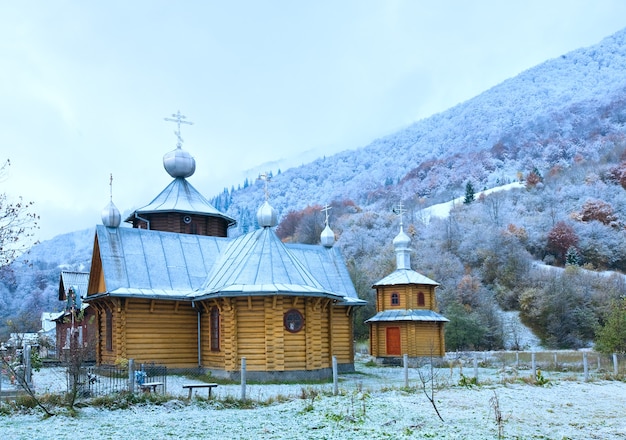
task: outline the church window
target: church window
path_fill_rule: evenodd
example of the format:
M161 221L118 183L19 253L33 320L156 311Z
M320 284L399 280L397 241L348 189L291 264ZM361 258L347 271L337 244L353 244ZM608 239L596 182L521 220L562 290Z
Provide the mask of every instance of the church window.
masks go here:
M106 335L106 339L105 343L107 352L108 351L112 351L113 349L113 334L112 336L113 326L112 313L111 311L107 309L106 311L105 322L106 332L105 330Z
M300 331L303 327L304 322L304 318L302 314L298 310L294 309L289 309L284 315L284 325L287 330L292 333L296 333Z
M399 305L399 294L395 292L391 294L391 305Z
M425 297L423 292L418 292L418 306L425 306Z
M210 337L211 351L220 351L220 337L219 333L220 327L219 319L220 321L219 309L215 306L211 308L210 315Z

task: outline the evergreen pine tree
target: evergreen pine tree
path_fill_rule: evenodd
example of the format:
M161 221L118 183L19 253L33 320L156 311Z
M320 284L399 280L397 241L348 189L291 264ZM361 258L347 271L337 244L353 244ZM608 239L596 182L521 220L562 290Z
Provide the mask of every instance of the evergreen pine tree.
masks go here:
M468 204L472 203L475 199L475 191L473 186L471 182L469 180L466 185L465 192L465 197L463 202L464 204Z

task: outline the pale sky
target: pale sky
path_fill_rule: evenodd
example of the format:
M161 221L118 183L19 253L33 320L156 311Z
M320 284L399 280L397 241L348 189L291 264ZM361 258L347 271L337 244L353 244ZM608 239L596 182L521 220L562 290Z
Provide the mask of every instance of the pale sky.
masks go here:
M464 101L533 66L577 48L589 46L626 27L626 0L521 0L515 1L411 0L258 1L56 0L0 0L0 160L11 159L10 176L0 183L0 193L35 201L35 211L41 216L39 240L101 224L100 212L109 200L109 175L113 173L113 201L122 212L148 204L171 180L162 167L162 156L176 147L175 125L163 120L179 110L195 124L182 126L183 147L197 159L196 173L188 180L208 198L264 171L281 170L347 149L354 149Z

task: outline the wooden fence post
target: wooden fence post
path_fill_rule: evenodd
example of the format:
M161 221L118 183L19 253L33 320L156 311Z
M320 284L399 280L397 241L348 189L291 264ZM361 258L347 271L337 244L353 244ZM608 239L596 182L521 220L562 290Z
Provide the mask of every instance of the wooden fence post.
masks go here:
M583 359L584 379L586 383L589 379L589 375L588 360L587 352L583 352Z
M337 396L338 392L338 373L337 360L336 356L332 356L332 364L333 384L333 395Z
M478 357L476 353L474 355L473 361L474 373L474 377L477 382L478 380Z
M613 356L613 364L614 376L617 376L619 371L618 366L618 362L617 353L613 353L612 358Z
M531 354L531 361L532 375L533 379L536 379L537 375L536 368L536 353L533 351Z
M245 400L246 398L246 358L242 356L241 361L241 400Z
M408 354L404 354L403 356L404 376L404 384L405 388L408 388L409 387L409 383L408 364Z

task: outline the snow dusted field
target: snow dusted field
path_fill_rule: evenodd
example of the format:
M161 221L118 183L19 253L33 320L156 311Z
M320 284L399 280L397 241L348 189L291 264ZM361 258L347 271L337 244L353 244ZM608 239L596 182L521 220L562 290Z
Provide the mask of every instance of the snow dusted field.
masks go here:
M0 432L4 439L170 439L280 439L293 438L316 439L376 439L429 438L452 439L493 439L499 437L492 398L497 397L501 413L504 438L529 439L626 439L626 382L601 380L598 376L585 383L581 373L542 373L550 381L544 386L531 385L520 379L530 377L530 371L509 372L505 374L494 369L479 369L478 378L481 385L472 387L459 386L460 370L442 369L438 371L437 379L445 388L435 392L436 404L445 422L439 420L421 388L417 370L409 368L410 391L404 390L404 370L400 367L367 367L362 363L357 363L357 374L343 375L339 387L339 395L332 396L332 385L248 385L247 398L266 401L270 397L289 397L286 401L250 409L224 409L221 400L229 396L239 398L241 391L240 385L221 385L214 390L215 400L193 399L187 402L181 384L190 380L173 376L168 377L168 393L174 397L162 405L140 405L122 410L106 410L90 407L82 408L76 418L62 415L44 419L41 412L0 417ZM38 390L63 389L63 375L58 369L47 369L35 374L34 380ZM465 376L474 376L472 367L463 369ZM206 390L198 390L199 396L206 396Z

